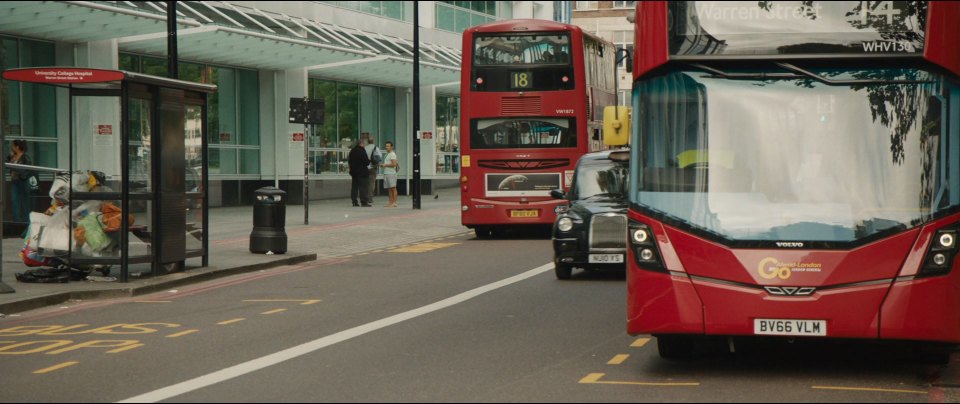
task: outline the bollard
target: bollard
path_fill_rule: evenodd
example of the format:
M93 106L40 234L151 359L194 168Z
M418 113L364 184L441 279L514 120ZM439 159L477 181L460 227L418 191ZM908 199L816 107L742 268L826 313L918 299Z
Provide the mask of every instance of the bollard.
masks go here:
M270 252L277 254L284 254L287 250L287 236L285 232L285 198L286 192L274 187L265 187L255 191L253 230L250 236L249 248L252 253L264 254Z

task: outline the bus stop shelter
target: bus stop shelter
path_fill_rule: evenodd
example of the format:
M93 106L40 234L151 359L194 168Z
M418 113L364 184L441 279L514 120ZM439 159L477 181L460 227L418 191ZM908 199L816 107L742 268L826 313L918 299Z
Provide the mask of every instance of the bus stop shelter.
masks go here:
M73 268L89 270L119 266L119 281L126 282L131 276L158 275L184 269L188 258L201 258L203 266L208 266L208 195L207 95L216 92L217 86L122 71L67 67L13 69L2 72L5 80L63 87L69 94L68 110L69 126L67 168L26 167L7 164L6 167L54 173L50 194L52 209L46 213L31 212L28 246L41 257L52 258Z

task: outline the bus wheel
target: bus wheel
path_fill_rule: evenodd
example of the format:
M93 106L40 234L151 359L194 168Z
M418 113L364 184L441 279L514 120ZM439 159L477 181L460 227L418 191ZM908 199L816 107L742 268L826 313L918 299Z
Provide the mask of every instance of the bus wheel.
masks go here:
M562 264L555 264L555 272L557 279L564 280L569 280L571 277L573 268L571 266Z
M482 226L481 226L474 228L475 234L478 239L487 239L491 237L491 232L490 228Z
M674 361L687 361L692 359L695 346L695 342L693 336L679 335L662 335L657 337L657 341L659 354L662 359Z

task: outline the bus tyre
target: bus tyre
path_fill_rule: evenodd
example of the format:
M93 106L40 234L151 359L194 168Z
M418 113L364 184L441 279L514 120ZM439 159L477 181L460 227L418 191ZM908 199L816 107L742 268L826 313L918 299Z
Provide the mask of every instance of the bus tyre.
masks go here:
M695 342L693 336L677 335L667 335L663 336L657 336L657 341L659 354L662 359L674 361L687 361L692 359L695 346Z
M474 228L475 234L478 239L487 239L491 237L491 232L490 228L481 226L479 227Z
M571 278L573 269L571 266L563 264L555 264L555 272L557 279L562 280L568 280Z

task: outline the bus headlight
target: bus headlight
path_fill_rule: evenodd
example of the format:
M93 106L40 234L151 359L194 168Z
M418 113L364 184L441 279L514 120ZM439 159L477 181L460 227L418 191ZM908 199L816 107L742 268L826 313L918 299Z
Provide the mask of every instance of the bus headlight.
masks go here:
M562 232L567 232L573 229L574 223L572 219L567 217L563 217L558 220L557 225L558 230Z
M633 241L638 244L642 244L646 243L649 239L649 235L646 229L634 229L632 232Z
M919 274L921 276L939 276L949 274L953 266L953 262L957 252L957 246L958 228L955 226L945 228L941 229L936 232L929 248L925 262Z
M660 272L667 272L660 255L658 247L651 229L648 225L642 223L637 221L630 220L628 230L628 237L635 262L638 269Z

